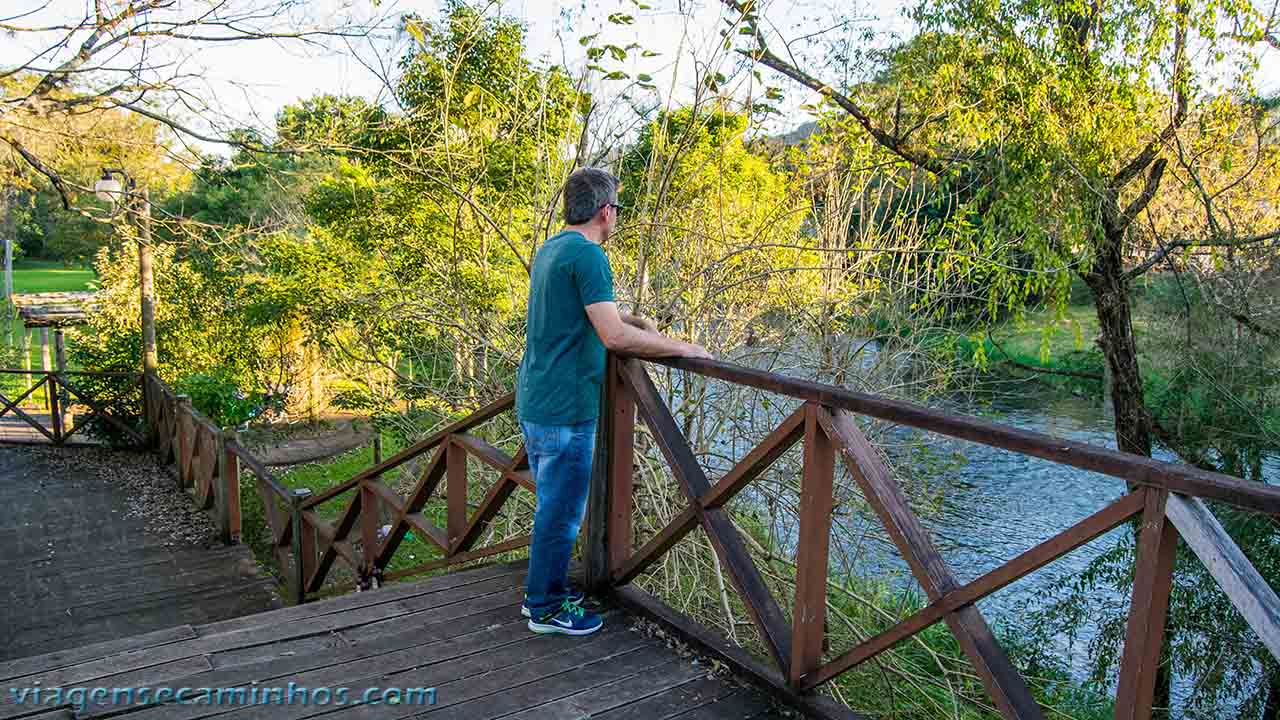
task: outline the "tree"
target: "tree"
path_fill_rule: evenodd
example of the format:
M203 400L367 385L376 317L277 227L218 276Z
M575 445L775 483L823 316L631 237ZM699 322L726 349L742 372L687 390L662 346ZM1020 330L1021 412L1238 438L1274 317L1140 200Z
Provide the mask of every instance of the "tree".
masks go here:
M161 124L184 140L245 145L229 134L239 123L228 126L217 102L201 95L202 77L190 73L180 59L202 45L291 42L317 49L329 38L356 39L366 36L381 18L358 20L347 15L319 19L299 1L262 4L251 0L201 0L179 3L168 0L96 0L81 14L47 3L31 11L0 18L0 32L42 48L12 65L0 67L0 141L16 159L46 178L68 210L74 205L73 193L90 189L78 178L67 176L39 143L39 127L82 127L96 118L123 112Z
M730 12L726 37L743 36L742 55L817 92L898 163L945 187L967 177L955 199L975 222L939 237L936 250L989 265L991 307L1019 308L1034 293L1064 303L1070 274L1078 275L1091 290L1100 329L1099 343L1108 372L1118 448L1149 457L1156 437L1194 461L1194 445L1155 421L1147 394L1149 375L1141 371L1132 318L1135 280L1159 266L1181 271L1225 252L1259 252L1274 257L1280 219L1263 201L1280 162L1263 104L1253 95L1251 77L1258 63L1253 44L1274 39L1274 16L1251 4L1198 1L1094 3L988 3L965 0L926 0L916 5L912 18L920 28L912 39L873 56L881 62L880 82L832 84L819 78L824 70L839 78L843 69L808 61L800 45L783 44L762 20L760 2L723 0ZM1155 211L1174 197L1191 198L1194 226ZM850 60L856 51L837 42L836 59ZM1239 68L1222 82L1214 62ZM1231 310L1254 323L1244 307Z

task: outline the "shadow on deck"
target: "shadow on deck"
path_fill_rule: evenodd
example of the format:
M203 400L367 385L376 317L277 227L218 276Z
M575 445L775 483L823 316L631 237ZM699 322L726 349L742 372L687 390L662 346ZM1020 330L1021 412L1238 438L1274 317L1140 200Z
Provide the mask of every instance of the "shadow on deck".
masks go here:
M531 634L519 612L525 573L523 564L487 566L205 625L186 625L82 648L0 663L0 682L12 688L95 687L242 688L246 700L227 692L224 704L136 704L129 706L87 702L77 711L64 707L41 718L78 718L110 713L127 717L196 718L231 712L233 717L303 718L320 715L337 718L536 718L733 719L782 717L761 692L710 673L708 668L651 637L622 612L606 609L606 628L585 639ZM426 694L393 702L361 702L370 687L376 701L385 689L435 688L433 705ZM299 688L328 688L336 696L347 687L348 705L320 704L314 694L304 706ZM11 694L0 703L0 719L50 711L50 705L18 705ZM294 688L294 703L275 702ZM250 703L249 689L257 695L260 704Z

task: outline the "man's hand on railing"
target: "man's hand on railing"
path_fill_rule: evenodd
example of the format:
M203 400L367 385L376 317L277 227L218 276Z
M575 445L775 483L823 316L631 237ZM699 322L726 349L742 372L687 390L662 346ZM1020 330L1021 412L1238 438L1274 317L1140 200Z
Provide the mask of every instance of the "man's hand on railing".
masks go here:
M656 358L661 357L686 357L710 359L711 355L701 346L674 339L657 332L654 323L630 315L622 316L613 300L586 305L585 310L602 343L610 351L642 357Z

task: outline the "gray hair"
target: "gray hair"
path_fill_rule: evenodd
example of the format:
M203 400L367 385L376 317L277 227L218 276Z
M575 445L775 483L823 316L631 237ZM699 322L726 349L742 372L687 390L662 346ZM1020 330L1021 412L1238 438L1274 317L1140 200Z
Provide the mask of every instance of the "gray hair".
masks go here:
M603 205L617 201L618 178L603 170L588 167L579 169L570 174L563 189L563 215L565 223L569 225L577 225L589 222Z

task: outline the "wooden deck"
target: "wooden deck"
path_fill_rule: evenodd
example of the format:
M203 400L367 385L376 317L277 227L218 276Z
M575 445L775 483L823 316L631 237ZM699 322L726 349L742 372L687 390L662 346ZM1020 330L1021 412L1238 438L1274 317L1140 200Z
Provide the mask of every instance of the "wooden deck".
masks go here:
M520 564L486 566L205 625L185 625L87 647L0 663L0 684L12 688L94 687L251 688L270 698L273 688L349 688L349 704L222 704L113 705L88 703L83 709L18 706L11 693L0 701L0 717L81 718L109 713L134 718L197 718L215 715L231 718L411 718L486 720L513 718L545 720L592 718L652 720L764 719L784 717L760 691L708 673L709 668L651 638L627 614L606 610L606 628L586 638L533 635L519 613L525 570ZM367 688L435 688L435 703L360 703Z
M158 630L186 623L208 623L281 607L273 578L260 574L247 546L226 547L211 537L200 538L203 518L191 509L188 498L148 455L81 448L0 447L0 578L0 661L51 652ZM143 504L156 508L150 517L139 511Z

